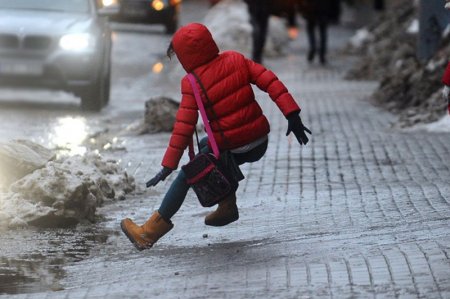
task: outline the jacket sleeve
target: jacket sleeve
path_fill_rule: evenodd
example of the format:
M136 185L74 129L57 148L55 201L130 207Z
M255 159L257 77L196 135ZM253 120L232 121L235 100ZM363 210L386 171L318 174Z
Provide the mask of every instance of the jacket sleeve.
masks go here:
M276 104L286 118L291 112L300 112L301 109L292 96L288 91L286 87L277 77L273 72L267 69L264 66L246 58L246 61L249 71L251 83L256 85L260 89L268 93L270 97Z
M447 66L444 74L442 79L442 83L448 86L450 86L450 61Z
M163 167L167 167L171 169L177 169L180 160L186 148L191 142L198 119L198 108L189 82L185 77L182 81L181 87L182 97L179 108L177 112L174 126L168 147L163 158L162 165Z

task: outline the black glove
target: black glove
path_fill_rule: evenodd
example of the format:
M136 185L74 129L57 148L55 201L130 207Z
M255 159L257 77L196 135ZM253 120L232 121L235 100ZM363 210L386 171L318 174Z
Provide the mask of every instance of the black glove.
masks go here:
M171 174L173 170L169 168L165 167L164 166L158 174L157 174L150 180L146 183L146 187L156 186L160 181L164 181L167 176Z
M306 134L305 132L312 134L310 130L306 127L303 124L299 115L299 113L296 112L292 113L287 116L288 122L288 128L286 134L287 137L292 131L294 133L299 143L302 144L306 145L308 143L309 139Z

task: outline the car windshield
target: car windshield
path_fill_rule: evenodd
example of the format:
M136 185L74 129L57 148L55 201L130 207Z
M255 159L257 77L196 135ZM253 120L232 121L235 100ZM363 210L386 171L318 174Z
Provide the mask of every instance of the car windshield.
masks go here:
M73 12L78 13L86 13L90 11L89 2L91 0L0 0L0 9L42 10L49 11Z

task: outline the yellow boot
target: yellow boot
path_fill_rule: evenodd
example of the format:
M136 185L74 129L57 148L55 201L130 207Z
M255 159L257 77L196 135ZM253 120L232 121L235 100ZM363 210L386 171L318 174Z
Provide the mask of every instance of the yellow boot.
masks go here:
M121 229L138 250L142 250L150 248L164 235L168 232L173 228L172 222L168 223L161 216L158 211L157 211L152 214L152 216L141 226L136 225L131 219L127 218L121 221Z
M222 201L218 203L218 208L213 212L209 214L205 217L205 224L211 226L224 226L239 219L239 215L238 210L236 203L236 195L232 194L231 196Z

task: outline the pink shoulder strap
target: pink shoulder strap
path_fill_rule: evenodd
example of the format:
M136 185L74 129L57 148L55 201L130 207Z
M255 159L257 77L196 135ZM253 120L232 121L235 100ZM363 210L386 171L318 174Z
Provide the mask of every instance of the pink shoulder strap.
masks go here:
M212 147L213 152L217 159L219 159L220 153L213 133L208 119L206 113L203 103L201 99L198 87L197 88L196 80L193 74L189 73L187 76L189 80L192 87L197 104L198 107L200 111L203 122L205 126L209 141Z

